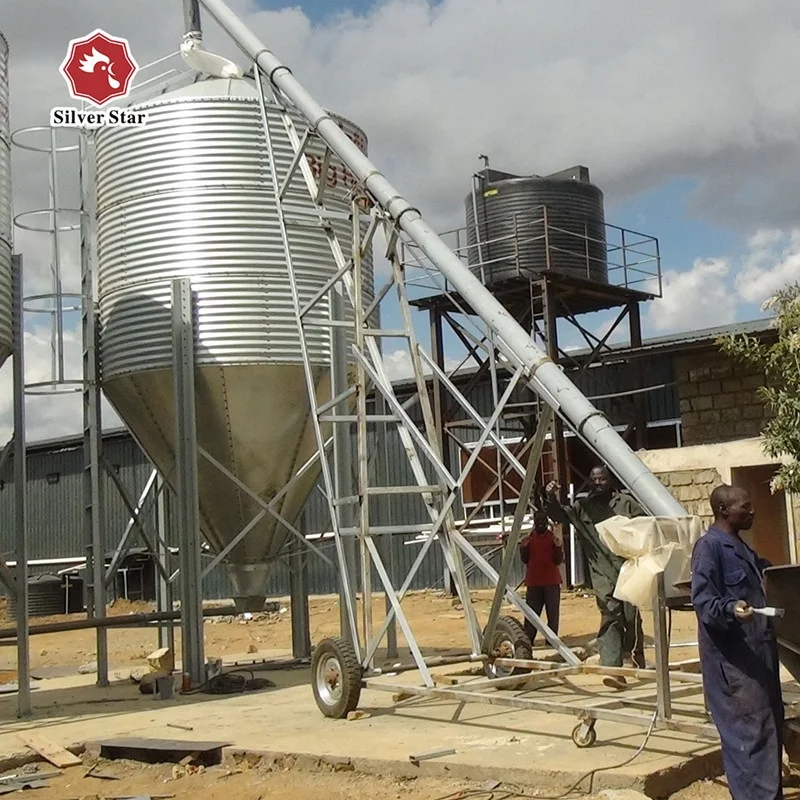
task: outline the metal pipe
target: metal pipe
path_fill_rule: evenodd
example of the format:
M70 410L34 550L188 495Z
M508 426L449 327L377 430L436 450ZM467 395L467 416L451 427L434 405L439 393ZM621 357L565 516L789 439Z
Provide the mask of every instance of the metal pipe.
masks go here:
M278 671L283 670L308 668L310 664L310 659L285 658L287 659L257 660L248 659L225 663L225 669L232 669L236 667L245 667L251 671Z
M509 358L524 365L530 380L529 385L591 445L607 461L608 465L651 514L682 517L686 512L617 433L606 419L533 341L527 332L481 283L424 220L421 215L380 172L293 76L291 72L235 14L223 0L199 0L208 12L270 79L273 85L296 106L319 136L343 162L395 222L424 253L499 338L498 347Z
M198 40L202 40L202 32L200 10L198 0L183 0L184 24L185 37L190 37Z
M50 185L52 209L51 213L52 227L52 252L53 262L52 266L54 313L54 335L53 350L54 364L53 379L61 383L65 380L64 367L64 332L61 265L61 247L59 239L59 227L58 214L60 207L58 172L56 163L58 150L57 137L57 128L50 128L50 152L49 163Z
M105 482L101 480L100 469L103 449L101 396L100 383L99 329L91 248L92 234L89 213L89 186L91 179L87 138L81 136L79 140L79 156L78 160L81 210L80 229L80 266L82 322L81 329L83 347L82 396L84 433L83 444L84 472L84 532L87 557L87 614L97 617L106 615L105 553L104 546L105 512ZM96 642L97 686L108 686L108 646L105 630L98 628Z
M181 611L170 612L153 612L106 617L87 618L62 622L33 625L29 627L29 635L33 635L92 629L104 629L112 627L134 627L160 621L181 620ZM235 616L239 613L234 607L226 608L203 608L202 617L228 616ZM12 627L0 628L0 640L6 640L17 636L17 627Z
M462 655L447 656L427 658L423 660L427 667L435 668L439 667L478 662L482 663L488 660L487 656L483 654L478 655L466 652ZM417 664L399 664L378 668L374 668L365 672L364 678L383 676L388 676L418 670L419 668Z
M25 418L24 326L22 256L15 254L12 258L13 282L13 339L14 467L16 558L16 626L10 629L17 638L17 671L18 681L17 704L17 717L31 716L29 600L28 595L28 545L26 511L27 484Z
M310 632L309 603L309 588L307 563L308 553L302 548L291 554L288 559L290 574L290 597L292 652L294 658L300 660L310 659L312 648Z
M356 605L356 586L344 576L356 576L357 560L356 538L348 537L341 541L342 556L345 568L339 571L340 635L348 640L357 647L357 627L355 623ZM333 480L337 498L347 497L355 494L352 458L353 447L348 425L333 425ZM331 328L331 395L342 397L336 409L339 413L346 414L351 410L349 400L344 397L348 386L347 342L344 330L340 328ZM341 320L345 318L343 297L333 288L329 295L331 320ZM356 526L354 510L351 506L339 506L336 511L341 532L342 528Z
M168 575L170 568L169 560L170 554L169 548L166 543L167 529L167 516L165 484L163 479L156 471L156 489L155 493L156 501L158 558ZM173 611L173 593L171 584L161 571L157 571L156 580L157 607L158 612L165 613ZM174 627L160 624L158 630L159 648L168 647L174 654L175 650Z

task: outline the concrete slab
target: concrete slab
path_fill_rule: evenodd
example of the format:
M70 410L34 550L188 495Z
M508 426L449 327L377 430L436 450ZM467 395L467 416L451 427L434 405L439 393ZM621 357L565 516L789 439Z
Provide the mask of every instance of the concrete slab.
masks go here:
M76 676L41 681L32 699L36 716L31 720L14 720L15 697L0 697L0 714L6 721L0 734L0 757L7 762L25 751L16 733L35 728L65 748L108 736L131 735L173 739L177 733L168 723L181 725L180 739L207 740L210 736L232 742L234 750L257 751L273 759L298 760L310 766L319 763L346 763L363 772L402 775L441 774L480 782L493 778L559 794L592 770L596 771L591 790L632 788L655 798L667 796L697 780L722 773L717 744L699 743L683 733L655 732L640 755L623 767L636 753L647 731L640 727L600 721L597 726L598 742L592 749L577 749L570 739L575 717L445 700L413 700L394 704L390 693L365 689L359 707L371 716L352 722L325 719L314 704L308 669L268 673L278 688L257 693L222 697L197 694L160 702L142 694L127 680L102 690L93 685L93 676ZM456 753L412 765L408 758L412 753L453 748ZM590 789L588 779L580 787Z

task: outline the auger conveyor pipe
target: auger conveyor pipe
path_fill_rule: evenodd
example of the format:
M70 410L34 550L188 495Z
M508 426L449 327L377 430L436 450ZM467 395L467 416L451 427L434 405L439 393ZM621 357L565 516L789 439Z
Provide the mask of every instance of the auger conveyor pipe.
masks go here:
M641 503L650 514L661 516L684 516L686 512L642 462L607 420L534 342L525 330L470 271L423 219L421 213L402 196L295 78L292 73L236 15L223 0L200 0L201 4L281 93L293 103L315 132L343 162L399 227L425 254L499 338L498 348L510 361L523 364L527 369L528 385L564 419L570 427L594 449Z

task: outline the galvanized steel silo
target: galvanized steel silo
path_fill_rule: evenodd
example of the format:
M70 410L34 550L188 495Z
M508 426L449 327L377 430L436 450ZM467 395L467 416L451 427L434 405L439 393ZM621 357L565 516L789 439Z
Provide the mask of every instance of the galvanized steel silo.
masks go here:
M12 205L9 110L9 53L7 41L0 32L0 366L12 352Z
M107 396L168 482L174 468L170 279L190 276L196 299L196 387L198 443L265 501L271 499L316 449L285 258L278 223L257 91L250 80L213 78L136 106L149 114L145 127L100 129L96 142L99 298L101 319L102 383ZM199 466L201 529L208 542L219 553L261 508L202 457ZM241 606L260 604L265 593L269 563L277 556L289 533L268 515L228 554L228 571ZM308 301L336 269L324 231L317 225L292 225L289 231L302 304ZM329 396L329 328L315 327L307 338L320 399ZM354 180L334 157L324 203L332 211L350 211L346 196ZM277 509L290 523L296 520L319 474L312 470L285 495ZM276 108L268 106L279 175L283 175L294 155ZM286 196L287 205L311 207L310 197L298 172ZM349 136L366 151L366 136L354 124L338 119ZM345 247L351 236L349 221L333 222ZM321 165L324 149L317 143L307 150L312 164ZM373 291L371 259L365 263L367 294ZM311 317L328 318L325 304ZM299 116L294 121L301 135L306 127Z

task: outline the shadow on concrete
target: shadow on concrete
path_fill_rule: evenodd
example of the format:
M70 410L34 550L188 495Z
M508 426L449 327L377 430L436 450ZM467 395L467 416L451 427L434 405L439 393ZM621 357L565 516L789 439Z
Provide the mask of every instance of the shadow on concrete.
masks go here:
M49 681L34 683L38 689L31 694L33 713L32 718L16 720L16 694L0 695L0 719L15 720L15 729L22 730L29 728L44 729L50 726L62 725L66 722L138 713L150 710L154 712L212 702L218 703L245 695L259 703L267 694L302 685L310 686L310 673L307 667L276 671L252 671L253 678L269 678L276 686L246 693L212 694L199 691L182 695L179 690L179 676L175 676L176 690L173 700L156 700L153 695L142 694L137 686L131 679L113 680L107 688L94 685L48 687ZM224 670L230 672L251 673L247 667Z

